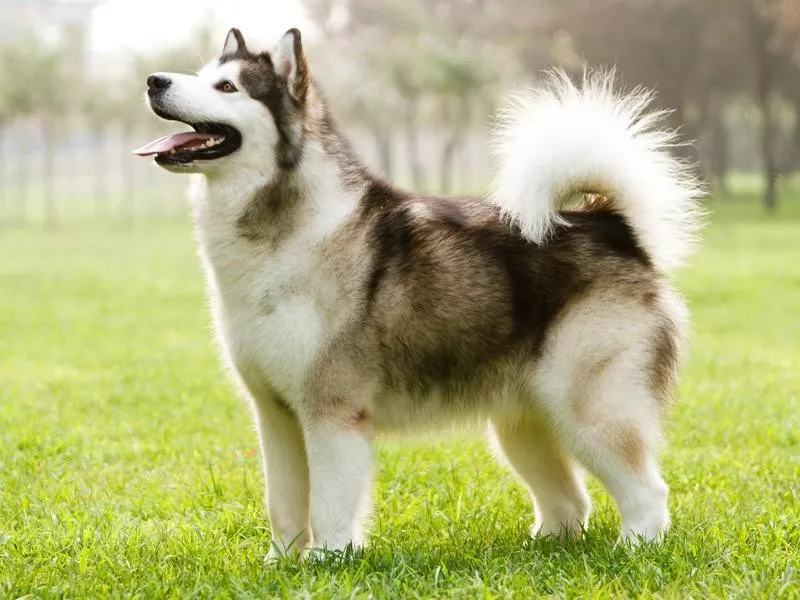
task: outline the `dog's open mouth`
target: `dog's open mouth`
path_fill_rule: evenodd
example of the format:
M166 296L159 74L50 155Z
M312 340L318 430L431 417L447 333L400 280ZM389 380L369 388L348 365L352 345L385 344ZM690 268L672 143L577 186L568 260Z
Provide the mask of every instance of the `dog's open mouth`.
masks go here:
M184 132L160 138L149 143L133 151L134 154L145 157L154 156L157 163L162 165L185 164L201 160L206 161L218 159L229 155L237 150L241 144L241 135L239 131L231 126L214 123L204 123L200 124L189 124L196 130L192 132Z

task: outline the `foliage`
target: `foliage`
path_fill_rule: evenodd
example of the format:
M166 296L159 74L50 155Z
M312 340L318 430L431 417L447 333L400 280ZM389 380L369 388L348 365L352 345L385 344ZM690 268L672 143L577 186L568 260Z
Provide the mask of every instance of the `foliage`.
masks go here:
M483 128L504 91L535 80L541 69L555 63L579 74L585 64L615 65L627 85L643 84L656 88L660 105L673 110L671 126L698 142L696 151L687 146L675 149L698 161L705 177L722 186L732 165L730 138L740 135L737 125L747 120L758 124L748 143L750 158L744 168L762 167L765 204L772 209L778 205L778 177L800 169L800 0L533 0L506 2L483 0L411 0L393 3L370 0L307 0L308 7L323 34L318 48L307 35L314 71L332 98L336 113L375 139L386 174L392 172L393 153L402 146L417 188L433 176L424 168L432 162L426 147L435 144L441 160L441 189L447 189L455 158L471 130ZM85 32L67 29L58 44L45 44L28 31L0 44L0 126L37 116L49 138L64 129L64 121L77 117L99 132L114 128L129 132L150 127L156 120L141 108L145 76L155 70L191 71L214 56L221 41L213 38L207 25L188 44L153 54L135 56L114 75L96 73L84 63ZM329 18L334 8L339 11L336 19Z
M28 116L34 113L56 115L64 115L69 106L70 92L75 89L73 77L75 73L68 72L62 48L44 45L31 34L24 34L17 38L15 42L0 48L0 74L4 83L2 96L3 104L9 116Z

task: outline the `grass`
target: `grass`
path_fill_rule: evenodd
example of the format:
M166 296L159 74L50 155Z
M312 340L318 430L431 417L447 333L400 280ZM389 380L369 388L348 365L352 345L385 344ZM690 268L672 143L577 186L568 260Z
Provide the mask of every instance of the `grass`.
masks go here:
M380 444L375 516L370 549L356 555L299 565L287 561L270 570L261 565L271 539L262 506L260 466L248 410L235 396L216 359L203 296L203 284L187 226L150 224L136 231L76 224L58 232L16 231L0 233L0 417L0 597L378 597L605 597L634 595L675 597L800 597L800 212L797 201L786 204L782 218L765 218L752 203L719 203L700 255L678 279L695 315L693 351L670 427L663 467L672 491L673 528L663 544L632 550L615 544L618 521L608 497L594 484L595 510L586 541L570 546L526 537L533 517L524 493L512 475L493 461L483 442L461 437L442 442L384 443Z

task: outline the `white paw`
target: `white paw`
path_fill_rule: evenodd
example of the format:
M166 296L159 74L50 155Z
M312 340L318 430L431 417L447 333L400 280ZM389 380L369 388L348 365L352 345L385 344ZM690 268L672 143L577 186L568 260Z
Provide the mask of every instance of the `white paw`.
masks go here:
M357 542L347 542L334 545L325 543L319 543L315 542L315 544L303 550L303 559L309 559L322 560L341 559L351 556L355 553L361 551L364 547L363 543Z
M561 522L539 521L531 527L531 537L538 537L553 536L564 540L576 541L582 538L585 528L581 521L575 519L569 521Z
M267 566L273 566L279 561L285 559L293 559L302 562L308 549L308 541L302 544L296 542L292 544L285 545L280 543L273 539L269 550L265 557L264 561Z
M663 538L668 528L669 522L669 518L663 516L647 523L623 527L620 537L621 542L635 547L643 543L659 543Z
M621 540L634 546L642 542L654 543L661 540L669 527L670 519L665 500L636 511L633 515L629 514L623 520L621 532Z

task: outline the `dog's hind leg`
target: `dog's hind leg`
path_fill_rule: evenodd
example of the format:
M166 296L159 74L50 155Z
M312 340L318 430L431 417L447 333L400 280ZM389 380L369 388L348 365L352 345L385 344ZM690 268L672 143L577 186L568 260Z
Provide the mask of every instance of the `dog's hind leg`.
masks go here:
M492 419L492 429L496 440L505 457L529 488L534 499L536 521L532 529L533 535L556 535L577 538L585 526L590 512L591 503L580 471L556 440L546 424L532 417L508 419L500 417Z
M667 501L668 489L660 474L652 445L649 438L653 433L633 420L611 419L590 425L573 422L565 425L565 429L571 432L569 436L571 449L582 463L599 478L616 502L622 522L621 534L623 539L634 542L640 537L646 540L656 540L664 533L669 524ZM640 401L647 402L649 398L643 397Z
M656 452L660 441L659 403L649 386L640 361L635 350L621 353L598 368L588 371L592 377L572 386L565 386L569 393L549 397L550 417L559 439L566 449L602 482L616 502L622 521L622 537L635 542L640 537L650 540L658 539L668 526L667 487L660 475L656 460Z
M546 412L554 433L565 449L600 479L616 502L622 521L622 537L635 542L639 537L649 540L658 539L668 527L667 488L656 463L661 440L661 421L672 398L680 360L680 348L685 312L678 298L668 288L653 285L632 287L625 292L602 290L573 304L550 333L548 341L533 371L531 394L536 397L538 406Z

